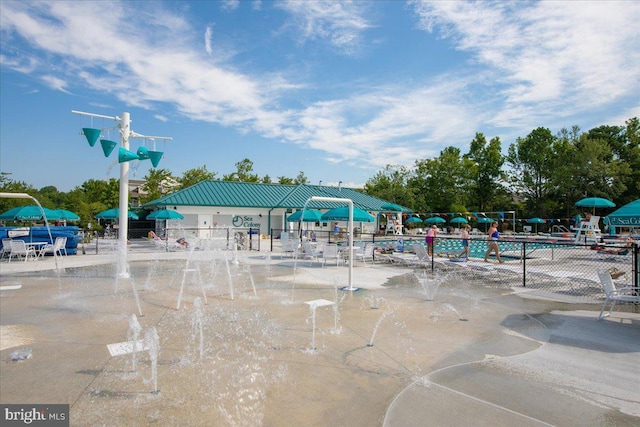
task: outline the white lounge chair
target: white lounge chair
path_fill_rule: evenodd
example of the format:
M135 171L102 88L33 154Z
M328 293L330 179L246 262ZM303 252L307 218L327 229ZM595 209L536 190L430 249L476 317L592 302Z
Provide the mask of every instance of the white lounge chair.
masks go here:
M11 252L9 258L9 264L13 257L23 257L25 262L29 259L29 256L32 256L34 259L38 257L34 248L28 248L23 240L15 239L17 240L11 240L10 244Z
M370 243L366 243L361 251L354 252L354 261L362 261L366 268L366 261L369 260L373 265L374 261L374 245Z
M626 303L631 303L640 304L640 291L638 288L628 287L623 287L617 288L612 278L609 270L598 270L599 279L605 294L605 300L603 303L601 311L599 315L598 320L609 316L613 310L615 305L617 302ZM605 309L609 303L610 304L608 313L605 313Z
M56 237L56 238L53 244L48 244L43 247L38 255L39 256L43 256L48 253L52 253L52 254L61 256L63 252L67 256L65 245L66 247L67 237Z

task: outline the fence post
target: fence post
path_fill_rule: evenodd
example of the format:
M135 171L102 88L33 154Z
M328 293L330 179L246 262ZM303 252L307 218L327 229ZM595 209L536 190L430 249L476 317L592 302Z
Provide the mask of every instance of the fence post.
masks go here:
M633 246L633 267L632 265L633 283L634 292L637 296L638 292L638 289L640 285L640 244L636 243Z
M526 287L526 242L523 242L522 245L522 256L523 264L522 262L523 268L523 287Z

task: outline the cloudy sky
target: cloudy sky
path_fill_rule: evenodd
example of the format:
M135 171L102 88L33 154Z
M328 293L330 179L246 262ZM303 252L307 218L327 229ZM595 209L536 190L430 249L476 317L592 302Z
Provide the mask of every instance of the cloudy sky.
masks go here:
M72 114L71 109L114 117L129 111L135 133L174 138L168 142L155 141L157 150L166 152L159 166L179 176L183 171L205 165L219 176L233 172L237 162L249 157L258 175L295 177L302 170L311 183L360 186L389 164L412 166L415 160L437 156L447 146L457 146L465 153L476 132L500 137L504 148L541 125L554 133L577 124L584 131L603 124L624 125L625 120L640 115L640 1L467 2L463 1L182 1L170 2L62 1L0 1L0 169L38 188L52 184L65 192L87 180L120 176L114 154L105 159L98 144L92 149L80 134L81 127L107 128L116 122ZM151 167L149 161L131 163L131 178L141 179ZM141 144L153 148L151 138L133 139L132 150ZM103 130L104 138L120 141L116 130Z

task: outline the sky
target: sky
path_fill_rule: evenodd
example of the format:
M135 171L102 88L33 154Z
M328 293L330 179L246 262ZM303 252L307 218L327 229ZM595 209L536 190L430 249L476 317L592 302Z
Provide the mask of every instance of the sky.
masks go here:
M180 176L187 170L205 166L219 178L236 170L236 163L249 158L258 177L295 177L302 171L311 184L360 187L388 165L414 166L415 161L435 157L451 145L466 153L476 132L501 139L503 149L540 126L555 132L577 125L584 131L602 125L624 125L627 119L640 115L640 2L636 1L349 1L97 1L1 1L0 6L0 171L37 188L52 185L67 192L90 179L119 178L117 151L106 159L99 144L91 148L81 133L82 127L111 128L118 121L75 114L72 110L115 118L130 113L132 130L143 136L171 137L171 141L132 138L132 152L142 145L165 153L158 167ZM130 162L130 179L143 179L152 166L148 160ZM103 129L103 138L120 142L117 129Z

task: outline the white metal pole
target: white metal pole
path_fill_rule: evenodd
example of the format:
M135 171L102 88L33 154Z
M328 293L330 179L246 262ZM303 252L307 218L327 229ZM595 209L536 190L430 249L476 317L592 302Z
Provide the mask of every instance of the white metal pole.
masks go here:
M119 234L118 239L119 255L118 276L125 278L129 277L127 268L128 218L128 200L129 162L121 162L120 167L119 205ZM127 112L123 112L120 125L121 141L122 148L129 150L130 124L130 114Z
M352 291L355 289L352 285L353 279L352 280L353 272L353 247L354 243L353 238L353 202L351 199L341 198L325 197L313 196L308 199L303 208L303 213L306 208L307 203L310 201L323 201L338 202L347 203L349 206L349 219L348 224L349 228L348 232L349 238L349 259L348 282L348 287L346 290Z

